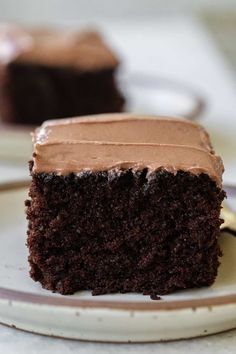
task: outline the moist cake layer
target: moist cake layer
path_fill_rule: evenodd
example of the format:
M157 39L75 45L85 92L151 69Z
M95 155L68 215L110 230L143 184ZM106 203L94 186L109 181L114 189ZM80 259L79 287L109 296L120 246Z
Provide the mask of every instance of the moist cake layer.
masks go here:
M182 119L176 119L165 117L157 117L108 114L109 115L92 116L88 118L79 118L49 121L44 123L41 128L37 129L34 135L34 161L33 172L55 172L60 174L77 173L85 170L96 171L130 168L138 171L146 167L150 173L161 168L175 173L179 170L187 171L197 175L206 172L220 187L223 167L220 157L214 154L208 135L203 128L198 125Z
M73 174L61 176L50 173L33 173L29 195L31 199L26 202L29 225L28 234L29 260L31 268L30 274L35 281L39 281L45 288L65 294L71 294L79 290L92 290L93 295L116 292L140 292L153 295L169 293L177 289L212 285L217 274L220 251L218 243L220 221L219 214L224 193L205 173L197 176L187 172L177 171L176 175L160 169L147 177L147 169L139 171L128 170L96 172L84 172L78 175Z
M100 70L117 67L118 61L116 57L108 47L107 47L98 33L90 31L82 31L62 30L25 28L7 25L0 26L0 64L7 64L11 62L24 63L34 63L38 65L43 65L57 67L69 67L78 69L82 71L89 71Z

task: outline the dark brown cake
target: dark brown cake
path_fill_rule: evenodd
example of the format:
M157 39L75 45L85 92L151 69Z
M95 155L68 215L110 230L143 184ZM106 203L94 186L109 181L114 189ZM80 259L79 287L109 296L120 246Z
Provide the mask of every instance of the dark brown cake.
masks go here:
M79 290L92 290L93 295L117 292L139 292L153 296L169 293L175 290L210 285L214 282L219 264L220 249L218 243L221 222L219 218L221 203L225 194L221 187L222 163L219 157L214 154L206 132L198 125L182 120L135 117L122 115L108 115L104 117L47 122L36 132L34 140L34 156L30 166L32 181L29 194L30 198L27 202L29 260L31 268L31 277L42 284L45 288L64 294L71 294Z
M94 32L75 32L67 31L39 30L33 29L25 31L14 27L8 27L0 30L0 115L2 120L6 122L26 124L40 124L46 119L67 117L69 116L111 112L120 112L124 104L124 100L117 87L114 75L118 66L118 60L99 35Z

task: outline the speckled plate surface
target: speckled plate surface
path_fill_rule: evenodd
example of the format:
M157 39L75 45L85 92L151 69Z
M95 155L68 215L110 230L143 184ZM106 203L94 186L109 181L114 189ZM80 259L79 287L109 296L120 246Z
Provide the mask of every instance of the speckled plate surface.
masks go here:
M220 271L214 286L205 288L178 292L172 295L164 296L158 301L152 301L149 297L138 294L117 294L94 297L88 292L80 292L72 296L65 296L54 294L41 288L40 284L33 282L28 275L26 240L26 223L24 213L24 203L27 193L27 188L20 183L16 184L0 185L0 208L1 212L0 227L0 322L4 324L28 331L53 336L95 341L124 342L143 342L169 340L202 336L236 328L236 237L223 233L220 241L224 255L221 261Z

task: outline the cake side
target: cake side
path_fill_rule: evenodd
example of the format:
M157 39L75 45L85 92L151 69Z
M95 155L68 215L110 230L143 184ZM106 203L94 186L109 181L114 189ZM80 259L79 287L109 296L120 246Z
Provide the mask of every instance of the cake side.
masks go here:
M60 176L53 174L33 173L30 194L31 200L27 202L27 216L29 221L28 242L32 278L40 283L47 289L65 294L71 294L79 290L92 290L93 294L100 294L116 292L139 292L152 295L169 293L175 290L210 285L214 282L219 264L220 251L218 243L220 221L219 217L221 205L225 193L205 174L197 176L187 172L179 171L175 175L162 169L147 176L147 170L136 171L126 170L82 173L78 176L74 174Z
M0 88L1 116L4 121L14 123L37 125L46 119L60 118L77 115L91 114L122 111L124 104L124 99L117 87L113 69L107 69L96 71L80 72L74 69L68 68L51 67L27 63L11 63L4 69L5 73L0 80Z

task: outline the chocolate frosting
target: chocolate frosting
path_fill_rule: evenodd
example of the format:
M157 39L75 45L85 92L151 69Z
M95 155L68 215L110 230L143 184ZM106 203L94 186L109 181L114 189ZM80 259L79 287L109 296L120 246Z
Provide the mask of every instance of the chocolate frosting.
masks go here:
M101 171L115 169L131 168L135 170L147 168L149 174L156 170L161 168L174 173L180 170L187 171L194 174L206 173L220 186L222 181L223 165L221 158L215 154L212 148L209 137L205 130L199 125L183 119L167 117L143 116L124 114L107 114L103 115L46 121L33 135L34 149L34 163L33 172L54 172L59 174L78 173L85 171Z
M114 54L104 42L100 35L94 31L84 31L58 30L34 28L25 28L7 25L0 25L0 63L5 64L12 62L25 63L36 63L40 65L63 67L70 67L85 71L100 70L110 68L115 68L118 64L118 60Z

